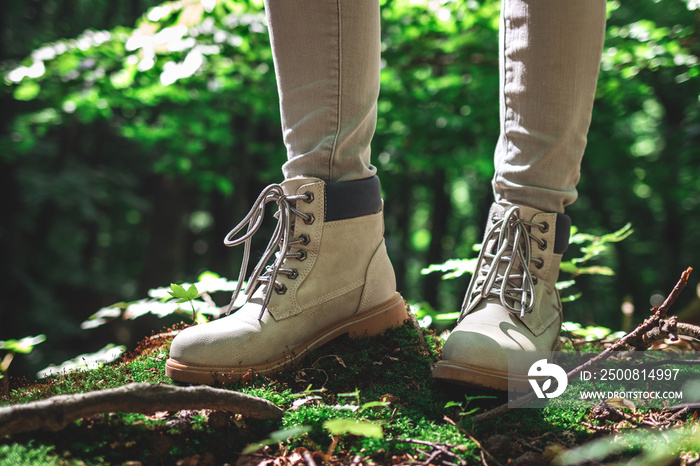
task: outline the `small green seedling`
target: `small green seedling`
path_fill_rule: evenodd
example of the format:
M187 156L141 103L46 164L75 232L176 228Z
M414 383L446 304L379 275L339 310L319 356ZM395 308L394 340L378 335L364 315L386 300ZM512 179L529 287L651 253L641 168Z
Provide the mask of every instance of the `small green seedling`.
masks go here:
M445 406L445 408L459 407L463 410L459 414L460 417L465 417L469 416L482 408L477 407L467 410L470 403L475 400L484 399L495 399L497 396L488 396L484 395L478 396L471 396L465 395L465 401L464 403L452 401L448 402Z
M183 303L189 301L192 307L193 314L192 317L193 321L197 322L197 313L193 304L193 300L199 297L200 295L195 285L193 284L186 290L182 285L171 283L170 288L169 294L174 298L178 299L177 303Z

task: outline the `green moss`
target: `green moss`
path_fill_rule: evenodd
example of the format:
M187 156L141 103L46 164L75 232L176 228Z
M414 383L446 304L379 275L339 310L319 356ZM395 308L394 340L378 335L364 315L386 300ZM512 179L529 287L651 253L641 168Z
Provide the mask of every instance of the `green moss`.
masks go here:
M228 426L212 428L204 414L184 412L158 416L131 414L105 414L75 422L59 433L35 433L0 439L0 458L18 458L38 464L120 464L126 461L173 464L182 459L206 454L217 463L235 463L239 452L249 445L269 440L271 432L298 426L308 427L283 443L288 452L300 446L323 453L334 447L335 454L372 456L379 463L390 462L392 456L416 451L416 445L397 442L393 439L413 439L460 446L453 450L470 462L480 462L480 450L464 431L483 443L493 434L504 434L523 442L532 438L534 448L544 449L548 441L559 438L584 442L592 436L582 425L590 409L584 402L562 396L543 409L518 409L487 422L475 424L473 415L506 402L504 395L489 400L477 397L494 393L434 383L431 374L432 366L439 359L441 340L430 333L423 335L411 325L405 325L377 337L351 340L339 339L314 352L299 366L273 377L254 376L223 387L266 399L286 410L282 421L263 421L232 418ZM2 400L4 404L25 402L55 395L115 387L134 382L173 382L163 376L170 340L148 341L132 354L118 362L87 372L62 375L13 391ZM335 439L322 424L331 419L350 419L380 423L383 431L382 439L346 434ZM517 452L496 452L497 459L505 463ZM456 427L444 421L446 415L460 424ZM375 404L368 408L367 402L387 401L386 406ZM444 407L450 401L460 403L461 407ZM468 416L460 414L473 408L480 410ZM277 440L270 447L276 448Z
M68 462L65 462L53 454L54 447L45 445L37 445L35 441L30 441L25 444L9 443L11 444L0 445L0 466L22 466L72 464Z

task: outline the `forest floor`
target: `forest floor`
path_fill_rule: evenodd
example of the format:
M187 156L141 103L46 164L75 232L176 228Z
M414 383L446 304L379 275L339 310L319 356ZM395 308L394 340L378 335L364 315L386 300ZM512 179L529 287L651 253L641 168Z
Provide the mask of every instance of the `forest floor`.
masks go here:
M37 431L0 436L0 464L119 465L188 465L396 464L471 464L508 465L632 463L637 464L697 464L699 456L700 434L693 405L680 410L667 404L651 409L636 401L614 399L602 404L567 396L551 399L544 408L516 409L483 421L477 416L508 401L506 395L433 382L431 369L440 358L442 339L410 322L375 338L334 341L307 357L303 365L273 377L251 376L239 382L219 386L268 400L283 410L281 419L260 420L221 410L158 411L150 414L101 413L82 418L57 431ZM112 363L87 372L74 372L15 387L0 398L0 405L10 407L59 395L121 387L140 382L170 384L174 383L163 374L172 334L167 332L144 340L137 350ZM685 338L680 343L656 345L666 351L693 353L696 348ZM585 343L586 349L599 351L611 342ZM566 339L564 349L573 353L577 342Z

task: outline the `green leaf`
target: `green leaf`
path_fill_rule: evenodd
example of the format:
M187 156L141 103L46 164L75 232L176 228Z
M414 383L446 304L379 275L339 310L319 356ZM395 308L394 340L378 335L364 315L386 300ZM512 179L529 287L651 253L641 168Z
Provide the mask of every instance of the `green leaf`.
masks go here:
M383 431L381 425L373 422L365 421L358 421L350 419L332 419L324 422L323 427L329 431L333 435L342 435L349 434L371 438L383 438Z
M581 327L580 324L573 324L568 322L564 324L565 328L573 334L577 336L583 337L587 341L591 341L603 339L612 333L611 329L605 327L599 326L595 326Z
M208 280L217 280L221 278L220 275L214 272L208 271L206 271L201 273L198 277L198 281L201 282Z
M70 372L91 370L114 361L118 359L126 350L126 346L117 346L113 344L108 344L99 351L92 353L83 354L64 362L57 366L53 365L45 368L37 373L37 378L43 378L54 375L58 375Z
M582 297L584 295L581 293L577 293L571 295L565 296L561 296L561 302L563 303L572 302Z
M446 321L455 320L459 318L460 314L460 312L454 312L452 313L443 313L437 314L434 318L435 320L440 321Z
M482 408L473 408L468 411L460 412L460 416L468 416L480 410Z
M562 290L569 288L575 284L575 280L567 280L565 281L560 281L555 284L557 290L561 291Z
M467 273L472 274L476 267L477 258L473 258L471 259L451 259L441 264L432 264L428 267L421 270L421 274L425 275L436 272L442 272L445 280L459 277Z
M41 89L39 84L34 81L27 81L16 88L13 95L15 99L24 101L28 101L32 100L38 96Z
M577 330L582 328L582 324L575 322L567 321L562 323L562 328L568 331L572 331Z
M8 351L16 353L27 354L32 351L34 346L41 343L46 340L46 336L42 334L37 336L31 337L25 337L19 340L14 340L0 341L0 348Z
M599 266L579 267L575 265L570 262L565 262L560 264L560 270L563 272L570 273L574 275L580 275L584 274L591 275L597 275L612 276L614 275L614 271L608 267L604 266Z
M373 402L368 402L362 405L360 409L360 411L371 408L376 407L384 407L389 406L392 404L390 402L380 401L371 401Z
M184 299L185 301L189 300L187 293L183 286L179 285L180 284L171 283L170 287L171 291L169 291L169 293L172 297L177 298Z
M310 426L296 426L287 429L275 431L270 434L270 438L278 442L286 441L288 439L297 437L312 430Z
M193 284L186 290L186 295L188 299L196 299L199 295L198 291L195 284Z
M354 392L340 393L337 395L340 397L359 397L360 393L359 390L356 389Z

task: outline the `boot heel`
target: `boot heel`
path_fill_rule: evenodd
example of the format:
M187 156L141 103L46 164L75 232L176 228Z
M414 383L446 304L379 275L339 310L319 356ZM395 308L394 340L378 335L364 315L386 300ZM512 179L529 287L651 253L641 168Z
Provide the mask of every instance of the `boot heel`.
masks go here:
M404 321L409 318L405 304L400 294L396 293L392 299L385 303L361 314L355 316L351 323L345 327L350 338L359 338L373 336L377 335L389 329L403 325Z

